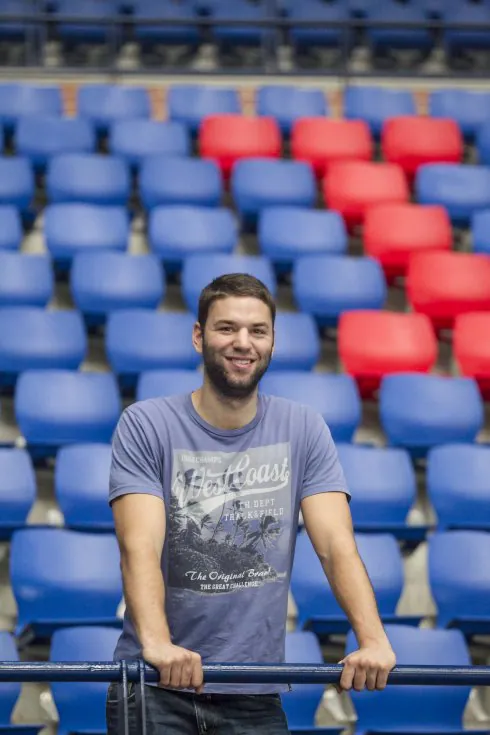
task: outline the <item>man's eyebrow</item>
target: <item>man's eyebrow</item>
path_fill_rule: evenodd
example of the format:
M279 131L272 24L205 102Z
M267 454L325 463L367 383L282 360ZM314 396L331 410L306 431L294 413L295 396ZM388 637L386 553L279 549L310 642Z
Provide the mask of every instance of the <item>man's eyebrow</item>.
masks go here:
M222 318L215 322L214 326L234 325L237 323L232 320ZM252 327L255 328L260 327L264 327L269 328L269 324L267 322L263 321L261 322L257 322L252 324Z

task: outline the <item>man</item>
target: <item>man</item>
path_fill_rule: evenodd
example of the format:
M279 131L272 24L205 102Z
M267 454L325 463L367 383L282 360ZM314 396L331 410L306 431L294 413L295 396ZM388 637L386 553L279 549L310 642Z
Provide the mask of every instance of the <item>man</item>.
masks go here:
M143 658L160 672L160 686L146 686L148 735L159 732L187 735L210 732L220 735L281 735L288 732L279 694L286 688L280 685L203 685L202 662L283 662L289 581L300 508L308 533L334 592L357 634L359 649L343 659L342 689L382 689L396 660L379 618L370 581L356 549L348 502L349 495L331 435L321 416L309 408L287 400L258 393L258 384L270 364L274 346L275 303L263 283L246 274L229 274L216 279L202 291L192 344L204 360L203 387L191 394L149 400L133 404L122 415L114 438L110 496L121 553L121 564L127 608L123 631L115 652L116 659ZM107 703L108 735L121 732L119 686L110 685ZM135 687L131 689L128 707L135 727Z

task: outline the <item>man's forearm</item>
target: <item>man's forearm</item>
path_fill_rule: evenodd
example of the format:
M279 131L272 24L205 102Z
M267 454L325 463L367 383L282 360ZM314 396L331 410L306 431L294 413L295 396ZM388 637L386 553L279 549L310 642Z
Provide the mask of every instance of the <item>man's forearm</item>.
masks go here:
M159 560L153 550L144 547L137 550L124 550L121 554L121 563L125 600L128 610L139 640L143 648L148 648L166 642L171 642L171 637L165 613L165 588Z

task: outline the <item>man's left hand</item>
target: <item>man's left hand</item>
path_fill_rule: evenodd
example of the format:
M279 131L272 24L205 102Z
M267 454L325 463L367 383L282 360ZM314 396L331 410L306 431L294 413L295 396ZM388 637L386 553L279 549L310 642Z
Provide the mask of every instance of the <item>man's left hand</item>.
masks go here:
M396 664L396 657L389 643L365 645L346 656L339 663L344 665L340 681L340 690L351 690L360 691L365 688L371 691L385 689L389 673Z

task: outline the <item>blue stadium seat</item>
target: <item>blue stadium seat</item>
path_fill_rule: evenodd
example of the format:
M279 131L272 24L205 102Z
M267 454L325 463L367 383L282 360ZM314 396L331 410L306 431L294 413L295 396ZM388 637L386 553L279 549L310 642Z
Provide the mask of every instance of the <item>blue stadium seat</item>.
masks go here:
M15 145L17 153L28 158L36 170L42 171L54 156L66 153L90 153L95 150L95 133L91 124L86 120L78 118L68 118L38 115L21 118L16 126L15 135Z
M335 324L340 314L348 310L367 309L382 309L387 295L387 287L383 271L378 261L369 257L348 257L332 255L312 255L300 258L295 262L293 270L293 292L296 302L301 310L313 315L320 326Z
M203 376L201 372L197 370L187 369L166 369L162 370L152 370L141 373L138 379L136 394L136 400L140 401L163 396L169 396L184 393L188 393L193 392L201 386L203 381Z
M263 209L260 215L258 226L258 239L261 252L269 258L279 272L289 271L298 259L311 255L346 254L348 241L344 220L338 212L332 211L316 210L300 207L278 206Z
M202 359L192 346L192 332L194 317L189 313L156 311L141 309L126 309L111 313L107 319L106 334L106 355L113 371L124 378L128 384L134 384L139 373L153 369L176 368L196 368Z
M197 255L189 256L184 262L182 272L182 279L181 284L183 297L187 307L193 314L197 314L199 296L202 289L215 278L228 273L247 273L256 277L265 284L272 294L276 293L277 285L274 273L269 261L262 256L245 256L216 254L211 258L204 255Z
M431 686L413 685L408 687L389 686L383 691L370 692L366 690L361 692L351 691L350 695L358 718L355 729L358 733L371 731L397 733L409 732L428 733L464 733L463 720L464 711L470 694L471 686ZM471 658L464 638L459 631L447 631L387 624L386 632L395 653L399 666L471 666ZM358 649L358 644L351 630L346 639L346 655Z
M406 28L381 28L373 25L366 29L366 36L375 54L378 50L395 49L416 49L427 51L434 45L433 36L429 28L410 29ZM427 21L426 12L422 4L416 3L401 3L396 0L382 0L379 2L370 4L367 16L371 23L378 21L384 22L389 21L407 23L423 23Z
M87 338L79 311L65 309L49 310L35 306L5 306L0 309L0 365L1 383L12 384L20 372L30 369L66 369L77 370L84 359L87 349Z
M416 499L417 491L415 473L409 454L404 449L371 447L338 443L337 448L339 457L352 498L350 504L355 530L362 533L373 532L390 532L398 538L406 538L412 528L415 533L416 527L407 526L407 516Z
M52 296L54 288L54 276L50 257L46 255L27 255L15 252L0 251L0 307L7 306L46 306Z
M72 297L77 308L81 310L89 323L101 323L109 313L115 310L135 307L150 308L157 308L165 293L165 280L162 267L157 257L151 254L139 255L130 255L125 253L100 251L79 253L75 256L72 265L70 284Z
M437 516L439 529L473 529L490 531L490 447L482 445L460 444L447 444L430 450L427 457L426 483L428 495Z
M288 85L266 85L258 88L256 92L256 110L258 115L272 117L277 121L283 135L290 135L292 126L296 120L302 117L310 117L325 116L330 112L325 93L322 89Z
M46 726L43 724L38 725L12 724L12 717L14 709L21 694L22 684L19 682L4 682L0 688L0 731L5 735L35 735ZM0 633L0 660L16 662L20 661L14 637L10 632L2 630Z
M27 210L34 196L34 175L32 167L28 159L24 157L10 157L0 156L0 204L5 204L12 205L23 211Z
M383 429L390 444L396 446L403 446L414 452L422 454L432 446L454 442L473 443L484 422L483 403L476 382L471 378L443 377L438 375L401 373L384 376L381 383L379 399L380 417Z
M57 86L40 85L36 86L23 83L10 82L0 84L0 121L6 133L12 133L19 119L25 116L36 115L63 115L63 102L61 89Z
M70 202L106 205L127 205L130 189L130 182L129 169L122 159L111 156L96 154L68 153L57 156L51 160L48 166L46 180L46 187L49 200L53 203L66 203Z
M18 250L21 245L23 236L22 223L19 211L15 206L7 204L5 205L0 205L0 250L8 249L9 250Z
M66 42L101 43L109 39L109 35L111 31L110 26L100 23L83 23L88 19L95 18L103 20L116 14L120 3L115 0L80 0L55 0L53 11L55 17L59 15L61 20L56 26L58 36ZM73 23L63 22L62 16L75 18L80 22Z
M80 203L61 203L47 206L44 213L44 228L46 245L53 258L59 263L70 263L75 254L81 252L90 252L104 250L125 251L128 247L130 231L129 212L123 207L109 207Z
M430 91L428 101L428 112L433 117L454 119L458 124L466 140L473 141L481 125L490 120L490 94L468 89L447 88Z
M197 135L202 120L209 115L218 114L238 114L242 112L240 97L237 90L210 85L200 84L198 85L172 85L168 90L166 103L169 120L181 122L186 125L193 136Z
M91 681L89 682L52 682L51 689L55 705L59 716L58 735L68 735L72 733L106 733L106 711L107 683ZM101 626L79 626L59 629L54 632L51 641L50 660L56 662L84 662L111 661L120 633L117 629Z
M349 15L348 8L344 0L334 0L326 4L320 0L303 0L299 2L293 2L288 12L289 19L303 22L312 21L311 26L292 26L289 33L290 38L294 45L300 49L305 49L312 46L340 47L345 36L341 28L324 26L320 28L316 27L316 21L328 22L333 21L337 22L347 20ZM351 34L347 31L347 44L351 45Z
M490 207L489 209L481 210L474 213L471 219L471 234L472 248L473 252L490 254Z
M490 165L490 121L488 117L487 120L480 125L476 134L476 150L479 164L486 166Z
M0 540L4 541L10 538L12 531L25 525L27 518L36 498L36 479L32 462L28 453L24 449L10 448L0 448ZM2 719L0 715L0 730Z
M285 370L278 372L267 372L262 379L260 386L261 392L278 396L310 406L322 415L331 432L334 442L351 442L357 429L361 422L362 410L361 402L355 381L347 375L320 373L305 373L303 371Z
M119 550L115 535L72 531L64 529L45 528L26 528L17 531L12 535L10 561L10 576L13 593L18 607L16 630L17 635L24 635L28 627L37 638L49 638L56 629L69 625L117 625L116 611L122 597L122 587Z
M180 156L187 156L191 153L190 139L186 128L182 123L174 122L161 122L153 120L139 119L118 120L111 126L109 134L109 150L113 155L121 157L134 169L140 166L145 157L161 154Z
M385 121L391 117L416 115L417 111L414 95L411 91L398 89L385 88L380 86L347 86L344 95L344 115L346 119L357 120L362 120L368 124L373 135L380 138Z
M297 627L310 629L318 633L346 633L350 627L350 623L336 599L306 531L298 534L291 578L291 591L298 610ZM404 576L402 556L396 540L391 534L370 535L356 534L356 541L359 552L369 574L375 593L381 618L386 622L404 622L408 619L396 615L396 608L404 587Z
M162 156L156 155L145 160L141 166L139 180L139 187L142 204L147 210L159 205L176 204L184 204L202 206L219 206L223 193L223 185L220 171L218 167L213 161L190 158Z
M111 373L79 372L64 370L30 370L20 374L16 385L14 405L17 424L28 445L39 450L53 451L65 444L88 442L100 442L105 443L110 441L121 411L121 401L116 381Z
M311 315L304 313L280 312L276 314L274 352L270 366L270 371L308 371L313 370L320 358L321 348L320 339L315 322Z
M151 116L151 102L148 90L144 88L130 85L106 84L85 84L79 87L77 102L77 111L79 116L89 120L95 127L99 134L107 134L110 126L113 122L123 119L148 118Z
M148 238L152 251L162 259L168 272L174 272L180 270L185 257L196 254L215 254L220 253L231 254L238 241L238 226L236 218L229 208L225 207L209 207L184 205L170 205L157 207L150 212L148 226Z
M424 204L439 204L446 208L453 224L463 226L468 226L473 214L479 210L490 207L490 169L485 167L466 164L427 164L420 167L417 173L415 181L415 194L417 202Z
M54 485L56 499L64 518L65 527L77 530L107 531L115 528L112 512L108 502L110 465L111 461L111 444L87 443L61 447L56 458Z
M294 206L313 207L317 195L315 178L311 167L307 162L253 158L238 161L233 168L231 179L231 190L236 207L242 218L254 222L256 218L265 207L274 206Z
M230 2L226 0L215 0L212 5L211 10L212 17L221 21L227 20L250 21L264 19L271 16L267 4L263 2L255 3L248 0L234 0ZM222 25L212 26L212 36L214 41L225 44L250 46L259 45L271 37L271 31L267 28L251 25L230 26Z
M465 30L464 25L490 24L490 8L487 2L475 2L471 0L458 0L458 2L444 3L443 20L449 24L457 24L464 27L460 29L443 29L443 43L446 53L450 57L454 54L471 49L490 49L490 38L487 31L475 29Z
M134 35L141 43L180 44L197 44L199 40L199 31L196 25L197 17L193 0L181 0L178 4L167 0L138 0L134 6L134 18L141 22L136 23L134 27ZM146 25L144 20L158 18L162 20L162 25ZM168 19L182 20L182 25L169 26L163 23Z
M0 40L4 42L13 41L26 41L29 33L32 33L33 28L33 24L25 20L25 15L31 15L33 11L33 0L0 0ZM4 16L16 16L15 20L5 20Z

